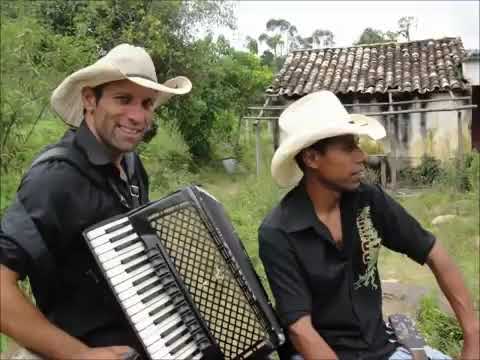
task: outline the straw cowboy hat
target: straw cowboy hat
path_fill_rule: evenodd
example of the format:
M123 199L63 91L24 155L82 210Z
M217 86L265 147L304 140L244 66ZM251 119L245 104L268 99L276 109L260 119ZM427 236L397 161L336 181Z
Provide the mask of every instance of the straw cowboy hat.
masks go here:
M77 71L66 78L54 91L51 98L51 104L53 108L63 119L68 125L78 127L83 119L83 104L81 98L81 92L84 87L94 87L104 83L127 79L141 86L155 90L159 92L154 105L156 107L166 102L174 95L182 95L191 91L192 85L189 79L181 76L170 79L162 84L158 83L154 65L150 56L143 48L126 44L122 44L115 47L103 57L93 64Z
M295 185L301 180L303 173L295 161L295 156L303 149L323 139L347 134L366 135L376 141L386 136L385 128L376 120L363 115L355 114L349 114L345 109L338 98L330 91L319 91L303 97L292 104L282 113L279 119L280 135L280 145L273 157L271 165L271 171L274 179L281 187L289 187Z

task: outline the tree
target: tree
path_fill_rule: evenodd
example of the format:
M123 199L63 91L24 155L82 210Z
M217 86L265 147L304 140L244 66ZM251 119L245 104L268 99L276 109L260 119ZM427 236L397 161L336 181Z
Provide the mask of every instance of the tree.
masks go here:
M417 21L415 17L410 16L406 17L403 17L398 20L399 31L388 31L384 32L380 30L368 27L364 29L358 40L353 45L369 44L380 43L393 42L397 42L399 35L403 36L407 41L411 41L411 29L417 26Z
M207 161L213 157L212 149L218 141L218 133L225 139L231 138L238 120L248 105L265 89L272 77L271 69L263 65L260 59L250 54L235 51L224 37L219 36L216 42L211 35L199 40L197 29L219 25L233 27L235 22L230 1L184 0L166 1L144 0L83 0L78 3L71 0L39 0L35 2L21 0L1 6L2 34L1 48L2 82L2 104L0 122L0 138L2 166L10 160L14 161L36 123L48 109L48 99L52 89L71 72L93 62L114 46L122 42L127 42L145 47L150 54L155 65L159 83L173 76L184 75L191 79L193 84L192 92L185 96L172 98L168 107L158 107L155 117L170 123L179 129L195 161Z
M313 32L311 37L312 39L312 45L316 47L332 47L335 43L333 39L334 37L333 33L329 30L326 30L318 29Z
M261 58L262 64L268 66L272 68L275 68L275 58L273 53L269 50L265 50L261 56Z
M276 40L278 42L279 48L277 52L273 49L276 57L279 56L284 56L288 52L295 48L296 44L295 37L297 34L297 28L292 24L286 20L282 19L271 19L266 22L266 27L268 34L263 34L260 36L266 39L266 37L274 37L278 35L281 38Z
M396 41L396 33L389 31L385 33L380 30L374 29L367 27L362 33L358 41L355 42L354 45L370 44L381 43L391 42Z
M273 35L271 36L266 33L262 33L259 37L259 41L260 43L264 42L273 52L274 56L277 57L281 54L283 48L283 44L284 44L280 34Z
M411 39L411 29L417 27L417 20L415 17L411 16L407 16L405 17L401 17L398 21L398 25L400 29L398 32L398 34L403 36L409 42Z
M246 46L250 53L257 55L258 53L258 44L257 40L249 36L247 36L246 39Z
M289 29L291 25L287 20L281 19L271 19L267 21L266 26L267 31L274 34L272 37L278 35L280 38L280 40L276 40L283 45L281 46L286 45L288 49L288 38L286 38L286 34ZM283 51L283 47L280 54L277 55L282 55Z

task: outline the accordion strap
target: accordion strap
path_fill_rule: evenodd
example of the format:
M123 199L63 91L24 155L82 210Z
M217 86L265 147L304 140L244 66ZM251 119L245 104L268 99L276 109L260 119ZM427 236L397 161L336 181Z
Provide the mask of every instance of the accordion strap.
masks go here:
M61 160L67 162L73 166L85 176L98 186L105 186L105 179L101 176L91 171L88 171L89 164L88 163L84 156L77 151L64 146L55 146L46 150L37 157L33 162L30 167L30 169L42 163L55 160Z
M87 160L80 152L65 146L55 146L46 150L37 157L33 162L30 169L42 163L55 160L65 161L73 166L81 173L92 181L96 185L100 187L110 186L110 187L123 205L129 209L138 207L140 204L140 187L133 184L129 185L129 189L132 201L132 207L121 193L115 183L111 178L107 179L96 172L88 170L90 166ZM125 160L128 176L132 180L135 169L135 156L132 152L125 154Z

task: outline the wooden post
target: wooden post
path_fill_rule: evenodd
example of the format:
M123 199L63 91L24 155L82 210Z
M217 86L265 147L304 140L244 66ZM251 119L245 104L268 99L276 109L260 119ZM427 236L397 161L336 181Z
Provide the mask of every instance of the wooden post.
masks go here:
M256 121L253 125L254 125L256 134L256 175L258 176L260 175L261 161L261 151L260 140L261 142L260 135L260 121Z
M261 148L260 129L260 125L261 123L259 119L258 119L252 124L255 128L256 136L256 175L258 176L260 175L261 161ZM262 117L264 112L264 108L270 103L270 97L267 97L265 101L263 106L258 115L258 118Z
M279 146L279 120L278 118L274 120L270 120L272 121L273 133L273 143L274 151L276 151Z
M388 118L388 133L390 140L391 150L389 155L389 159L391 178L391 183L390 185L392 190L395 190L397 186L397 141L395 132L393 128L393 122L396 116L391 114ZM392 98L392 94L393 93L389 92L389 111L393 111Z
M458 110L457 115L457 121L458 141L458 147L457 152L460 165L461 164L463 164L464 152L463 131L462 116L462 112Z
M249 144L250 142L250 137L249 120L245 119L243 119L244 124L245 128L246 138L246 143Z
M380 158L381 180L381 184L382 188L386 188L387 181L386 174L386 158L382 157Z

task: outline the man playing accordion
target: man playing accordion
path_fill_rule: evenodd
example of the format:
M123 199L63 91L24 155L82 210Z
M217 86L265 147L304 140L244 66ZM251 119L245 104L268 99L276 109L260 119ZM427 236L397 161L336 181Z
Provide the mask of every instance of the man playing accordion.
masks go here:
M177 77L160 84L151 58L143 48L122 44L114 48L95 63L68 76L54 91L51 100L52 107L71 128L59 142L46 148L34 162L22 180L15 200L2 219L0 234L1 315L1 331L33 353L43 358L67 359L123 359L135 352L142 354L142 347L130 329L102 276L98 273L92 256L82 236L82 231L94 224L148 202L148 178L142 163L134 151L152 125L154 110L174 95L187 94L191 89L191 83L186 77ZM16 282L29 276L37 307L24 297Z

